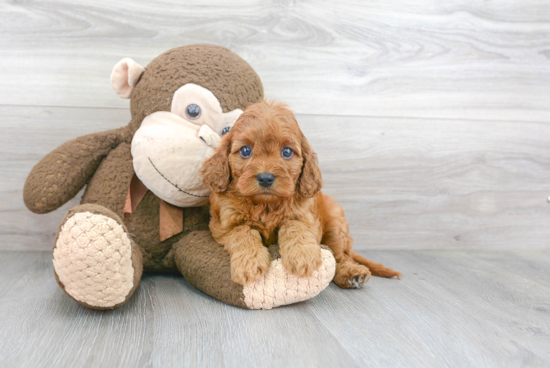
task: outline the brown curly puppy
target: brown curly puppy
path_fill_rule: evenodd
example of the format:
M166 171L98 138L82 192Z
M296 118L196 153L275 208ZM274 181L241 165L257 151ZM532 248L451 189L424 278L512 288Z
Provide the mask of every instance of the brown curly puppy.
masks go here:
M231 272L233 281L243 285L252 282L269 270L270 255L266 246L278 242L283 265L292 273L300 277L310 276L321 264L320 243L330 247L337 262L335 275L333 281L342 288L358 288L368 281L370 275L400 278L400 273L364 258L351 249L352 239L349 235L349 228L342 208L329 196L320 192L322 179L315 154L300 129L292 112L283 104L265 101L248 107L223 139L215 154L202 165L201 175L204 183L212 191L210 228L213 236L231 256Z

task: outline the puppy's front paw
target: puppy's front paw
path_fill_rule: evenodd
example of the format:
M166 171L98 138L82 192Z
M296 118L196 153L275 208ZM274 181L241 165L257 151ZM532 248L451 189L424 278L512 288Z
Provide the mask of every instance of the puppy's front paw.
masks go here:
M310 277L316 269L317 271L322 264L321 249L318 244L305 244L303 245L297 245L290 247L286 251L281 253L281 260L284 267L291 273L299 277Z
M231 258L231 279L237 283L244 286L255 281L258 278L264 274L269 270L271 259L268 249L263 246L254 251L251 251L234 253Z

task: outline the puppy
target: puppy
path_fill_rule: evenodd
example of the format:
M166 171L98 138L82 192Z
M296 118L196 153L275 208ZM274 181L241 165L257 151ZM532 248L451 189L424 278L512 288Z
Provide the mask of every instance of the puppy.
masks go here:
M271 260L267 246L278 242L282 263L287 270L298 277L308 277L321 266L321 243L331 248L337 263L333 281L342 288L360 288L372 275L386 277L401 277L400 273L364 258L351 249L352 241L343 209L329 196L320 192L322 179L316 156L300 129L292 112L283 104L264 101L248 107L225 136L213 156L203 163L200 174L204 183L212 192L210 197L211 209L210 229L215 239L231 256L231 279L242 285L249 284L268 271Z

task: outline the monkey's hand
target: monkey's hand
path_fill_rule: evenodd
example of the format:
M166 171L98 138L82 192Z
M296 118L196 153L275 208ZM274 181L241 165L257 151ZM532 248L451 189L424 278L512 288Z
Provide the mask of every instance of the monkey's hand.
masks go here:
M215 149L219 146L221 139L221 137L208 126L209 125L203 124L199 130L198 135L207 145Z
M118 129L87 135L74 139L63 144L47 155L32 169L25 183L23 194L25 204L29 210L35 213L48 213L58 208L76 195L90 179L105 156L114 148L124 141L131 142L131 134L125 127Z

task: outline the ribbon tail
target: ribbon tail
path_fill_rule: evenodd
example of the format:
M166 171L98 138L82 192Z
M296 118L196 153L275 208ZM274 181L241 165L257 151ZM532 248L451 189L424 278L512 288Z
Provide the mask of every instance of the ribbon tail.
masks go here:
M159 216L160 228L159 232L160 234L160 241L163 241L183 231L183 209L172 205L160 199L160 212Z
M141 181L135 173L131 180L128 190L126 198L124 209L124 217L129 218L134 213L138 206L141 201L142 201L148 190L147 188Z

